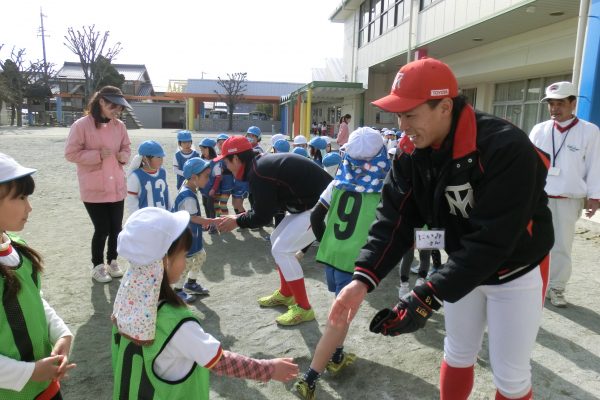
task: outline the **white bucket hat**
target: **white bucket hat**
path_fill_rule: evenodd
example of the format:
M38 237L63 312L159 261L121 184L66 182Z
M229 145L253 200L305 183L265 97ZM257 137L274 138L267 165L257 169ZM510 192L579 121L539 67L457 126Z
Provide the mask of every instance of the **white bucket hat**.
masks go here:
M379 153L384 145L382 136L379 131L376 130L369 127L360 127L351 133L348 142L341 148L351 157L358 160L369 160Z
M130 266L121 281L113 309L112 318L120 333L140 344L145 345L153 343L156 327L156 319L160 289L164 273L162 260L172 243L181 235L188 225L191 216L186 210L173 213L156 207L147 207L136 211L129 217L118 237L118 253L130 261Z
M34 173L38 170L29 168L24 167L11 157L4 153L0 153L0 183L8 182Z
M306 144L308 143L306 138L302 135L297 135L299 136L295 136L293 141L294 145L299 145Z

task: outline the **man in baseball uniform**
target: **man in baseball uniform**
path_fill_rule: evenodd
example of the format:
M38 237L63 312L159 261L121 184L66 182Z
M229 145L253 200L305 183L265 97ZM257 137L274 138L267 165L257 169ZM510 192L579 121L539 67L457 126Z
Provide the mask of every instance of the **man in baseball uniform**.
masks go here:
M567 303L563 294L572 271L571 253L576 223L584 207L587 218L593 216L600 205L600 134L598 126L575 117L577 89L571 82L556 82L547 87L546 94L542 101L547 103L551 119L535 125L530 134L531 142L551 156L551 163L545 188L549 198L549 207L552 213L555 242L550 254L550 277L547 295L554 306L565 307Z
M487 327L489 342L490 361L497 400L513 399L528 400L532 398L530 359L541 319L548 270L547 255L553 244L551 215L544 190L549 158L533 146L524 132L502 119L476 111L459 95L456 77L447 65L435 59L424 58L404 65L397 75L389 95L372 103L379 108L397 114L400 128L406 132L399 144L396 157L384 184L375 222L370 227L368 240L357 258L352 281L338 294L330 313L330 324L341 325L351 320L368 292L373 290L413 245L418 249L445 249L449 259L423 283L404 296L393 309L383 309L372 319L370 331L388 336L413 332L424 327L434 310L444 306L446 336L444 342L444 356L440 372L440 400L468 400L474 381L474 366Z
M286 210L285 216L270 235L271 250L280 278L280 287L270 295L258 299L259 306L265 307L288 306L288 311L276 318L276 322L281 325L294 325L313 320L315 316L306 294L302 267L295 256L296 252L311 244L315 239L310 222L310 214L320 195L332 179L329 174L308 158L288 153L264 154L255 154L249 141L239 135L228 139L224 142L221 155L216 160L221 158L237 180L248 182L252 198L252 209L236 215L217 218L217 227L220 232L227 232L237 228L258 228L271 222L275 214L281 210Z

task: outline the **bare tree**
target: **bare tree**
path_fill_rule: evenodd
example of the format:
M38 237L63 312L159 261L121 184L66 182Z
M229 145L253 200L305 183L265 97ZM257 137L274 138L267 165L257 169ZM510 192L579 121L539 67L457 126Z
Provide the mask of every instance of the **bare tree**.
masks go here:
M22 106L26 97L30 105L34 101L39 102L44 100L51 96L49 86L46 84L45 71L49 71L48 74L53 74L51 65L45 65L42 61L30 62L27 67L24 57L25 55L25 49L17 49L13 47L10 57L3 61L0 59L0 67L2 70L0 74L0 99L5 103L11 107L11 125L15 125L15 118L17 126L22 126Z
M230 132L233 128L233 113L235 109L235 106L243 100L246 89L247 73L237 72L239 73L227 74L228 80L223 80L219 75L217 84L222 87L225 92L224 95L215 90L214 92L218 95L220 101L225 102L228 108L228 129Z
M65 40L64 45L75 54L79 57L85 80L85 96L84 103L86 103L92 93L97 89L94 85L94 82L101 82L103 77L101 76L104 69L96 69L96 60L101 56L110 62L117 56L122 49L121 42L117 42L113 47L109 47L105 49L110 33L108 30L103 33L95 30L95 25L89 26L83 26L81 30L75 30L71 27L68 28L68 35L64 36Z

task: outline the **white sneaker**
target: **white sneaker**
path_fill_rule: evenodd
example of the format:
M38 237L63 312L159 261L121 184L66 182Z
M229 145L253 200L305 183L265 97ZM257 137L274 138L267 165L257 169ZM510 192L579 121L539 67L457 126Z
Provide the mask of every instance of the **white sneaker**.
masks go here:
M92 268L92 278L96 281L100 283L107 283L111 281L112 281L112 279L108 272L105 264L100 264Z
M549 295L551 304L556 307L563 308L567 306L567 304L566 300L564 296L564 291L560 289L551 288L550 290L549 288Z
M301 250L300 250L295 253L296 260L301 261L304 257L304 252Z
M415 283L415 287L418 286L420 286L426 283L426 280L424 278L420 277L418 278L417 279Z
M108 266L107 271L108 269L108 272L112 278L118 278L122 277L124 273L122 269L118 266L117 260L112 260Z
M406 294L410 293L410 291L409 282L401 282L398 292L398 293L400 299L404 297Z

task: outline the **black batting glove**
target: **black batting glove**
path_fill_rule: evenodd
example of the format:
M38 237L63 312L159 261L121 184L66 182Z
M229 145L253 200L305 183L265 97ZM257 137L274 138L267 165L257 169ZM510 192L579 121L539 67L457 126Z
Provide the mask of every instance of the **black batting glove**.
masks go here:
M385 336L395 336L406 333L411 333L421 328L423 328L434 310L438 310L442 304L435 297L433 287L429 282L425 284L414 288L411 292L404 296L396 306L391 310L387 308L379 311L373 318L370 324L370 331L376 333L380 333Z

